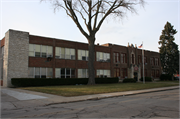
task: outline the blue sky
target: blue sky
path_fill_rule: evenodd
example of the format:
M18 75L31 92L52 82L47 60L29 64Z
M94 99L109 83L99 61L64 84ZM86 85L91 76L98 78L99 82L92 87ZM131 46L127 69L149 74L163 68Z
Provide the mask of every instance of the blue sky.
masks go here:
M120 20L114 20L113 18L109 17L103 24L96 36L96 43L102 44L109 43L122 45L127 47L128 42L134 44L140 45L143 40L144 49L159 52L158 46L159 37L167 21L171 23L178 32L175 36L175 42L179 45L180 33L180 0L144 0L148 3L144 7L136 6L138 14L133 14L129 12L126 17ZM74 41L82 42L87 43L86 39L80 32L72 20L67 16L63 10L59 10L55 14L52 6L48 0L45 2L40 3L40 0L0 0L0 40L4 37L6 32L10 29L18 30L22 31L26 31L33 35L43 36Z

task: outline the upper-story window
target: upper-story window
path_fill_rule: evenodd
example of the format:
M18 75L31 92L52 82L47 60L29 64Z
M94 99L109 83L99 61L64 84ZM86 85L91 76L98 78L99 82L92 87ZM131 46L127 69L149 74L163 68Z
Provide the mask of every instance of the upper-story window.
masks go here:
M144 56L144 64L148 63L147 62L147 58L148 57Z
M53 55L53 47L51 46L41 45L33 44L29 44L29 56L36 57L52 57Z
M159 66L159 58L155 58L155 66Z
M109 62L110 62L110 53L98 52L96 52L96 61Z
M131 54L131 63L134 64L135 64L135 58L134 54Z
M88 61L88 59L89 51L85 50L78 50L78 60L83 60Z
M114 63L120 63L119 53L116 53L115 51L114 56Z
M121 53L121 63L127 63L127 60L126 53Z
M153 65L154 65L154 58L150 58L150 64Z
M56 58L63 59L70 59L75 60L75 49L69 48L56 47L55 52L56 50L55 54Z

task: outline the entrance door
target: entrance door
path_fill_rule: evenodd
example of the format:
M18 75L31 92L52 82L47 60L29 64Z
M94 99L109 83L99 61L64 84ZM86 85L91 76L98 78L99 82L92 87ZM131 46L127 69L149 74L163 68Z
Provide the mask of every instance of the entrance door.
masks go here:
M115 68L114 71L114 77L120 77L120 69L119 68Z
M138 77L138 73L136 72L134 72L134 78L137 82Z

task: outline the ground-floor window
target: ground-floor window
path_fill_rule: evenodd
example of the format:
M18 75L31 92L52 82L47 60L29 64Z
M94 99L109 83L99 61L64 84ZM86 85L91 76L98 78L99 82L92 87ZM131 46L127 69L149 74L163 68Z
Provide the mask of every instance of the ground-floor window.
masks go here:
M156 77L159 77L159 70L156 70Z
M35 67L29 67L28 70L28 77L31 78L52 78L53 76L53 69L51 68Z
M114 71L114 77L120 77L120 69L119 68L115 68Z
M110 70L108 70L98 69L96 73L97 75L97 77L110 77Z
M127 78L127 68L122 68L122 78Z
M78 78L88 78L88 69L78 69Z
M56 68L55 71L55 77L58 78L75 78L75 69L71 68Z

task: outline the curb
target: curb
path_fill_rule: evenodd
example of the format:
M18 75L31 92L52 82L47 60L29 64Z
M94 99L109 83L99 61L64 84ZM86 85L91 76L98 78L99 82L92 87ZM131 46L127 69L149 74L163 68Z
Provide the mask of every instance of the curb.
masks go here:
M170 90L179 89L179 86L176 86L172 87L166 87L158 88L148 89L142 90L130 91L118 92L123 94L117 94L117 92L115 93L99 94L95 94L100 96L89 98L80 99L74 100L66 101L51 103L44 105L47 106L57 104L70 103L83 101L92 100L98 100L102 99L115 97L126 96L140 94L150 93L154 92L158 92ZM72 96L71 98L73 98Z

